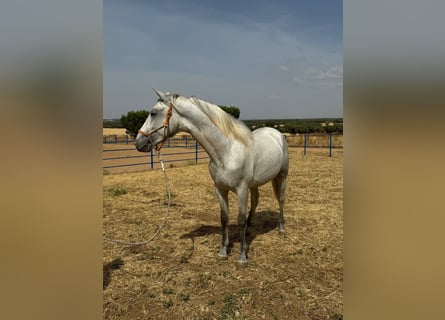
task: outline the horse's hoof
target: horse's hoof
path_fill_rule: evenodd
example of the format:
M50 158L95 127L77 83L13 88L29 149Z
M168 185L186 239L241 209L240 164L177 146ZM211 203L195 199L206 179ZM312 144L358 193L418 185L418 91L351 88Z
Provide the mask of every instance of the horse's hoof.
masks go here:
M247 259L243 260L244 259L238 259L236 262L236 266L239 270L239 268L243 268L247 267L248 264L248 260Z
M228 255L223 255L218 253L217 258L218 260L223 261L228 259Z
M247 254L241 254L236 262L238 266L239 265L247 265L248 261L246 255Z
M228 253L228 251L226 247L222 246L219 251L217 257L218 255L218 260L226 260L228 257L227 251Z

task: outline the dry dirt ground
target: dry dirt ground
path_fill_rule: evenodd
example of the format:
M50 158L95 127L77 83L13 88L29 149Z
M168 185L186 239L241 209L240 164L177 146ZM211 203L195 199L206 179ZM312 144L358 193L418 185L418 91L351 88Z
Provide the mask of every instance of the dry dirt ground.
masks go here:
M230 228L232 248L227 261L217 260L217 252L221 241L219 208L206 163L166 169L173 195L166 225L152 242L142 246L130 247L104 241L103 256L103 319L338 319L342 319L343 307L342 277L343 273L342 244L343 228L343 150L335 150L332 157L327 157L326 150L314 151L303 157L302 150L290 148L290 168L285 209L287 234L283 237L278 234L277 227L278 204L273 196L271 183L261 187L257 213L248 232L250 249L248 253L249 263L244 267L238 267L235 262L239 251L239 237L236 222L236 196L230 193ZM166 211L167 197L162 170L147 171L103 175L103 224L105 237L131 241L143 240L151 237L162 222Z

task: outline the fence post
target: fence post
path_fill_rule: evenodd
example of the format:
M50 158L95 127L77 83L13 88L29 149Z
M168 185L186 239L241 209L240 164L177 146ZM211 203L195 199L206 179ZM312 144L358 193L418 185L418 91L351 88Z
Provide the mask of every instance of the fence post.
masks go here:
M126 134L126 143L128 146L128 134Z
M183 136L185 137L185 148L187 148L188 135L187 137L187 135Z
M150 152L150 168L153 169L154 169L154 163L153 152L153 148Z
M197 141L196 140L195 151L195 162L197 165L198 161L198 151L199 145Z
M333 135L334 134L330 133L330 137L329 150L329 157L333 156L332 155L332 139Z
M306 155L306 151L307 141L307 134L304 134L304 155Z

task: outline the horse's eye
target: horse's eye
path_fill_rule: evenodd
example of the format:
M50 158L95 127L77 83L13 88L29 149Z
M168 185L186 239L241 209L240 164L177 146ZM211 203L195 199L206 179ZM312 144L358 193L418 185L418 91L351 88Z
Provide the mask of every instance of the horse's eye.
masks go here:
M152 111L150 114L151 117L154 117L156 114L156 112Z

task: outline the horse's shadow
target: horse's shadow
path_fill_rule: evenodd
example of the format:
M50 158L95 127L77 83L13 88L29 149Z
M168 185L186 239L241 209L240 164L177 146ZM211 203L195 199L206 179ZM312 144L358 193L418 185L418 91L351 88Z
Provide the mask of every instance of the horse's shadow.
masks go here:
M270 232L278 227L278 213L273 211L261 211L255 213L247 230L246 240L249 246L256 237L263 234ZM210 234L221 234L221 226L207 225L203 225L198 228L189 232L189 233L183 235L179 238L183 239L199 237L203 237ZM233 243L240 242L240 237L239 228L237 224L230 224L229 227L229 248L233 248Z
M111 275L112 271L116 270L121 268L121 267L124 263L122 259L121 258L117 258L110 262L103 265L103 289L106 289L111 281Z

